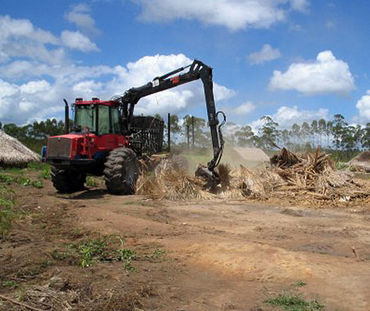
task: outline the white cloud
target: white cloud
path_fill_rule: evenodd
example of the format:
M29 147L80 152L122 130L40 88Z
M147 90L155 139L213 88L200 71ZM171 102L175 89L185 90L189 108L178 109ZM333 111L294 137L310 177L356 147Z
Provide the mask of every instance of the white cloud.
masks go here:
M64 58L63 50L54 47L59 44L59 39L49 32L35 27L33 25L29 20L23 19L14 19L8 16L0 16L0 64L8 61L14 57L31 58L51 63L55 63ZM46 48L45 44L49 44L53 47Z
M286 106L281 106L275 113L271 115L272 119L279 124L280 128L289 128L295 123L300 124L304 122L309 122L309 123L313 120L318 120L322 118L328 119L329 115L328 109L321 108L317 110L299 110L297 106L290 107ZM256 131L264 123L260 120L256 120L251 123L251 127Z
M366 122L370 122L370 90L368 90L366 95L362 96L360 100L357 102L356 107L359 111L359 115L360 119L364 121L366 124Z
M334 22L329 20L329 21L326 22L325 25L327 29L334 29L336 25L335 24Z
M12 84L0 79L0 117L3 122L10 122L25 123L37 119L52 117L63 111L62 99L66 98L71 102L77 97L89 98L96 97L108 99L115 95L119 95L129 88L139 86L150 81L155 77L191 63L191 60L181 53L177 55L164 55L146 56L134 62L129 63L125 66L117 66L113 67L105 66L78 66L66 63L64 66L45 64L36 67L33 62L23 61L15 61L13 65L0 67L0 76L29 78L29 81L20 85ZM140 100L135 109L137 114L172 113L183 113L196 106L202 106L206 110L202 83L197 81L149 96ZM216 102L229 98L234 95L234 91L215 83L214 90ZM48 76L48 81L40 79L40 76ZM104 77L104 82L101 81L100 77Z
M39 80L41 81L31 81L27 83L20 86L20 91L25 94L34 94L39 92L43 92L47 91L50 87L50 85L47 81L43 80Z
M265 62L271 61L273 60L281 57L281 52L277 49L272 48L269 44L265 44L260 51L252 53L247 57L249 63L252 64L261 64Z
M41 29L35 28L29 20L23 19L14 19L8 16L0 16L0 30L1 28L0 37L0 41L2 42L12 37L16 37L17 39L24 38L29 38L33 40L42 43L58 44L58 39L54 35L47 31Z
M309 1L305 0L290 0L291 5L292 9L302 12L307 12L307 11L309 7Z
M255 106L252 102L246 102L238 106L233 109L232 108L232 113L237 114L235 115L243 116L248 114L255 110L256 107Z
M98 50L97 46L84 35L79 32L63 31L60 38L48 31L35 27L28 19L15 19L8 16L0 16L0 64L9 62L15 58L30 59L38 62L56 65L59 64L65 64L67 61L67 56L64 47L66 46L72 49L77 49L86 52Z
M233 31L249 28L268 28L274 24L285 20L287 12L286 5L289 1L292 10L297 10L301 11L306 7L308 2L305 0L218 0L189 0L185 1L179 0L131 0L141 5L142 9L140 19L144 21L164 22L178 19L197 20L205 24L212 25L223 26Z
M98 51L98 49L95 43L91 42L90 39L78 31L74 32L70 31L63 31L61 34L61 39L63 44L68 48L80 50L84 52L94 51Z
M306 95L311 95L329 93L346 94L355 88L354 83L354 79L350 71L347 63L336 58L331 51L322 51L317 56L316 61L304 63L295 63L291 64L286 72L274 71L270 82L269 87L274 90L278 89L283 90L296 90Z
M146 56L133 63L128 63L126 68L116 67L116 71L118 76L111 85L110 95L124 92L124 90L134 86L140 86L150 81L155 77L171 71L177 68L191 64L192 60L181 54L176 55L164 55ZM164 114L168 112L175 113L181 113L192 107L203 105L205 108L205 101L203 88L201 82L199 81L183 85L163 92L157 93L142 99L135 109L137 113L150 114L157 113ZM234 95L234 91L214 83L214 94L216 102L229 98Z
M85 33L92 34L98 34L101 32L96 28L95 24L95 20L91 17L90 13L91 13L90 7L86 4L80 4L76 5L67 13L65 15L66 20L76 25L78 29Z

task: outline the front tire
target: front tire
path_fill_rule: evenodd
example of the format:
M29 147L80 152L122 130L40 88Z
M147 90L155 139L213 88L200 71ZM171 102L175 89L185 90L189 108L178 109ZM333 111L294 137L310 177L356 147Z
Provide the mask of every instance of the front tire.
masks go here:
M59 169L55 167L51 167L51 173L52 181L54 186L59 192L64 193L70 193L82 190L84 189L84 184L86 180L86 174L76 170L66 169Z
M136 183L139 176L139 167L137 158L135 153L132 149L126 148L119 148L110 152L105 163L105 167L104 174L106 186L109 192L113 194L124 195L128 195L136 193Z

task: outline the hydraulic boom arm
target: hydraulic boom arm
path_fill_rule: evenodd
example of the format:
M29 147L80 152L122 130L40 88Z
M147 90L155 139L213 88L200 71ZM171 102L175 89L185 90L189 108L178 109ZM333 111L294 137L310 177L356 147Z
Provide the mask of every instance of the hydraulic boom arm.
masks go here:
M140 87L128 89L123 96L117 99L121 102L123 121L123 127L125 132L129 134L130 132L130 127L133 117L134 108L138 101L143 97L172 88L201 78L203 84L206 101L207 112L212 141L213 151L213 158L207 165L208 170L214 175L214 168L219 164L222 154L224 142L222 136L221 127L226 123L226 116L222 111L216 112L213 90L212 68L197 60L194 60L192 64L185 67L182 67L159 77L154 78L153 81L146 84ZM188 68L190 69L182 74L176 76L174 75L181 72ZM220 113L223 117L221 124L218 119Z

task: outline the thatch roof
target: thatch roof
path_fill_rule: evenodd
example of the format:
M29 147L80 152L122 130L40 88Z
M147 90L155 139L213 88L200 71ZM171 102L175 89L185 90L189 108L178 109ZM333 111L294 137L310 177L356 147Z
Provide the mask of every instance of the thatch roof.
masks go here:
M245 161L258 162L268 162L269 160L269 158L263 150L259 148L245 147L235 147L234 149Z
M18 140L8 135L0 129L0 166L4 167L15 166L24 166L28 164L26 163L33 162L39 162L41 157L25 146Z
M370 172L370 151L364 151L358 155L349 162L350 167L351 167L356 170L368 172Z

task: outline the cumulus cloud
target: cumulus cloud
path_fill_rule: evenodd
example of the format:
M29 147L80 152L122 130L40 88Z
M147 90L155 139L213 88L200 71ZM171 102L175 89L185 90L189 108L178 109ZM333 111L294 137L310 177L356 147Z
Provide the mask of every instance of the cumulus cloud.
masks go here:
M177 55L162 55L146 56L134 62L130 62L125 66L78 66L66 63L62 66L49 65L35 66L33 62L21 61L15 61L13 65L0 66L0 77L7 77L27 77L29 81L22 84L12 84L4 80L0 80L0 117L3 122L11 122L24 123L53 116L63 111L63 105L61 101L64 97L71 101L78 97L88 98L97 97L104 99L108 99L115 95L121 95L129 88L143 85L157 76L183 66L190 64L191 60L181 53ZM134 109L137 114L172 113L182 113L196 106L205 106L204 92L201 81L187 84L143 98ZM234 91L215 83L214 92L216 101L222 101L234 95ZM47 80L40 78L46 76Z
M15 19L8 16L0 16L0 63L7 63L15 58L30 59L43 63L52 64L64 64L67 60L66 53L64 47L80 50L84 52L94 51L98 50L97 46L87 37L79 32L63 31L60 37L56 36L50 32L36 27L28 19Z
M81 3L72 7L72 9L67 13L65 15L66 20L76 25L78 29L80 29L83 33L94 34L98 34L101 32L96 28L95 21L90 15L91 11L90 7L86 4Z
M84 52L94 51L98 51L98 49L95 43L91 42L90 39L78 31L73 32L71 31L63 31L61 34L61 39L63 44L67 47L73 49L80 50Z
M297 106L290 107L286 106L281 106L275 113L271 115L272 119L279 124L280 128L287 128L291 127L295 123L300 124L304 122L309 122L309 123L313 120L317 120L322 118L327 119L329 115L328 109L321 108L317 110L299 110ZM260 120L256 120L251 123L251 127L256 130L264 123Z
M258 0L189 0L185 1L179 0L131 0L141 5L142 11L139 18L144 21L152 21L156 22L171 21L177 19L197 20L205 24L212 25L223 26L233 31L249 28L268 28L274 24L285 20L287 13L287 4L289 4L291 9L301 11L307 6L308 1L304 0L266 0L262 1Z
M370 90L368 90L366 95L362 96L360 100L357 101L356 107L358 110L360 119L364 121L365 123L370 122Z
M271 61L273 60L281 57L281 53L280 53L279 49L275 49L270 46L269 44L265 44L260 51L252 53L247 57L249 63L254 65L255 64L261 64L265 62Z
M117 66L116 71L118 75L113 84L112 82L110 92L114 94L118 91L122 92L130 87L143 85L157 76L177 68L191 64L192 60L187 57L183 54L175 55L164 55L146 56L135 62L131 62L127 64L126 68ZM173 89L157 93L142 99L136 107L136 113L149 114L157 113L164 114L168 112L175 113L180 113L185 111L192 107L203 105L205 108L205 101L203 88L201 82L197 81L177 87ZM216 101L222 101L234 95L235 92L214 82L214 93Z
M350 71L348 64L341 60L337 59L330 50L319 53L315 61L303 63L295 63L291 64L286 72L274 71L269 86L271 90L296 90L306 95L312 95L329 93L346 94L355 88L353 75Z
M233 108L231 112L237 115L244 116L250 113L255 110L256 106L251 102L246 102L242 104L234 108Z
M309 1L305 0L290 0L291 5L292 9L302 12L307 12L307 11L309 7Z
M19 57L32 58L50 63L54 63L59 61L65 57L62 49L56 47L59 43L59 39L51 33L47 31L34 27L30 21L25 19L14 19L8 16L0 16L0 63L4 63L15 57ZM48 48L46 48L46 44L52 45Z

